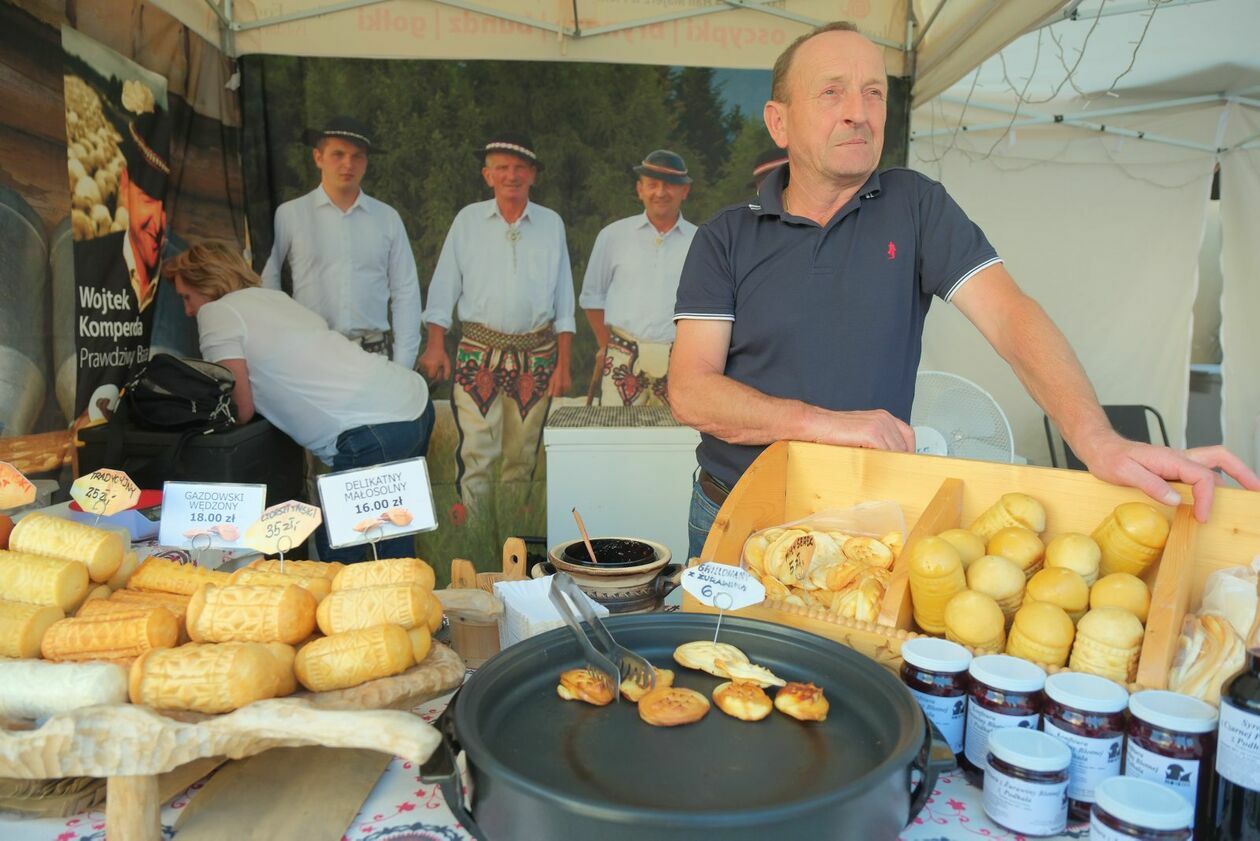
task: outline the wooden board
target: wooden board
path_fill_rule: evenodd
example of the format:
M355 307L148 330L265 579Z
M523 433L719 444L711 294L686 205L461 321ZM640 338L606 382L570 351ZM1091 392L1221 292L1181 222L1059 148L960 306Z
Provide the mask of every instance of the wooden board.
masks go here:
M1190 511L1191 491L1186 485L1173 484L1186 502L1175 510L1151 502L1141 491L1103 483L1086 472L945 458L794 442L779 442L767 448L740 480L720 510L702 552L703 559L739 565L744 542L753 531L802 518L823 508L846 507L877 500L898 502L911 532L906 544L954 525L966 527L1004 493L1024 492L1041 501L1047 512L1046 538L1068 531L1089 534L1120 502L1149 502L1174 521L1162 559L1145 576L1154 594L1136 686L1164 687L1185 612L1199 603L1208 574L1218 569L1246 564L1260 552L1260 493L1218 487L1209 522L1196 524ZM904 572L898 559L880 616L881 625L840 619L819 608L805 609L770 601L735 613L797 626L850 645L893 669L900 668L900 643L915 636ZM683 610L712 612L684 592Z
M905 557L917 542L958 526L960 521L964 485L962 480L951 478L945 480L908 535L900 556ZM912 606L909 587L908 563L895 563L892 572L892 578L886 590L877 624L901 629L910 628L912 620Z

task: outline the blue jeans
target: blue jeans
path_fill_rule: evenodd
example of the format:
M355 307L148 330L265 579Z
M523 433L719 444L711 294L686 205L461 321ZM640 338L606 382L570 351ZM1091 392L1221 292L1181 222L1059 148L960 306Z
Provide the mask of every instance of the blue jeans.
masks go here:
M689 558L700 557L706 539L721 506L710 500L701 489L698 480L693 482L693 487L688 519Z
M435 424L435 411L431 400L417 420L360 426L341 433L336 442L337 451L332 464L334 472L424 456ZM321 560L354 563L372 559L372 547L366 544L331 549L326 529L322 524L316 531L316 546ZM414 535L403 536L377 541L376 548L380 558L413 557L415 552Z

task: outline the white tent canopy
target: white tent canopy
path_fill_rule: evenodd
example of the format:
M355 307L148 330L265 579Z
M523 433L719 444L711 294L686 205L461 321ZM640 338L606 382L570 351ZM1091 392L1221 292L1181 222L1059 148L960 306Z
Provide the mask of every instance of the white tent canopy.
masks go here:
M1152 404L1163 414L1175 445L1185 441L1193 310L1213 171L1221 167L1221 341L1224 348L1222 425L1227 446L1254 465L1260 458L1255 441L1260 405L1260 250L1253 230L1260 213L1260 59L1252 35L1260 26L1260 4L1250 0L1188 0L1140 3L1092 0L1077 9L1077 18L1025 35L913 114L910 164L944 183L994 241L1012 273L1063 328L1105 403ZM995 395L1017 428L1017 450L1040 462L1047 456L1040 412L1002 362L976 346L981 341L957 313L940 307L931 315L925 340L925 363L974 378Z
M561 60L769 69L785 45L814 26L840 18L854 21L867 36L885 46L889 73L901 76L916 75L914 97L921 102L936 94L1023 32L1060 17L1081 0L795 0L569 0L339 0L266 0L155 0L156 4L232 56L254 53L381 58Z

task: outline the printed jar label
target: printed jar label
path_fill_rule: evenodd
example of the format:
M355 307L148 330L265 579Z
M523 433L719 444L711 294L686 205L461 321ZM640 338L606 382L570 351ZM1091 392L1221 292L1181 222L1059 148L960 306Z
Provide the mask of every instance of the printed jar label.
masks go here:
M1165 757L1148 750L1130 739L1127 744L1126 755L1125 775L1156 782L1178 793L1188 800L1193 808L1196 802L1200 768L1200 760Z
M1091 813L1089 828L1089 837L1090 841L1134 841L1134 836L1119 832L1102 823L1097 816Z
M1097 784L1106 779L1120 775L1123 737L1089 738L1062 729L1047 721L1044 725L1044 731L1065 743L1070 749L1072 757L1069 769L1068 796L1073 800L1090 803L1094 802L1094 790Z
M914 689L909 689L930 720L940 731L954 754L962 753L964 742L964 727L966 716L967 696L963 695L950 697L930 695Z
M1218 774L1233 783L1251 791L1260 791L1260 717L1239 709L1223 700L1220 707L1218 752L1216 760L1216 770Z
M1040 714L1024 715L1008 715L995 713L978 704L973 698L968 698L966 723L965 756L973 765L982 770L987 769L987 745L988 735L995 730L1010 727L1037 729Z
M1068 804L1067 799L1067 782L1044 784L1033 783L1002 774L989 767L985 773L982 804L985 813L992 821L1021 834L1035 836L1060 834L1066 829Z

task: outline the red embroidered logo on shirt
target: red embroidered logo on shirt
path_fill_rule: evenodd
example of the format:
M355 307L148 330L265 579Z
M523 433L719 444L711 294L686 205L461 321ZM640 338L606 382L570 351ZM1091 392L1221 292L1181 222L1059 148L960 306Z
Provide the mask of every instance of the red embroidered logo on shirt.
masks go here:
M887 251L888 259L893 261L896 257L896 246L893 241L889 241Z

